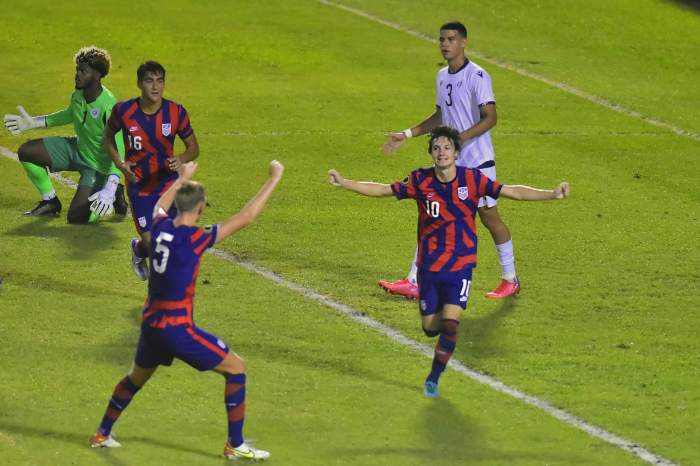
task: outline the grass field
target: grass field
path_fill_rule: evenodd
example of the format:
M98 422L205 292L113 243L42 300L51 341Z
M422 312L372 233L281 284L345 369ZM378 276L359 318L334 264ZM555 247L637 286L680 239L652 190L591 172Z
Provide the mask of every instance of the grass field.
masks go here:
M433 344L421 333L415 304L383 294L375 285L379 278L399 278L407 271L415 243L415 205L349 195L325 184L325 171L334 167L350 178L391 182L428 163L424 141L411 141L393 158L380 154L384 131L404 129L433 111L435 73L442 64L436 44L406 33L409 29L432 37L446 19L461 18L470 30L469 46L493 78L500 120L493 132L500 181L553 188L561 179L571 182L572 198L563 203L500 203L500 211L512 230L523 294L512 302L491 302L481 296L496 284L499 272L496 254L484 228L470 305L461 325L455 359L639 445L675 464L700 464L700 319L696 309L700 299L700 124L697 108L700 97L700 16L697 10L672 1L517 2L341 0L336 3L279 1L151 2L126 8L107 2L2 3L0 113L12 113L20 103L32 114L45 114L65 107L73 85L72 56L80 46L94 43L109 50L115 67L104 82L120 100L136 96L135 69L144 59L157 58L168 70L166 96L186 105L201 146L199 178L207 187L211 204L203 220L213 223L241 207L265 179L268 161L276 157L286 165L285 179L256 225L216 247L349 306L419 342ZM445 372L439 401L425 400L421 391L429 359L303 295L211 254L203 259L197 298L197 323L223 338L248 361L250 379L246 436L272 452L272 465L645 465L639 458L454 371ZM130 271L128 242L135 232L130 221L107 220L91 226L68 226L64 219L28 219L19 215L36 202L36 193L18 163L0 156L0 319L0 465L137 465L220 464L226 429L221 377L197 373L181 362L160 370L114 427L123 448L97 452L86 447L116 382L128 369L138 335L139 313L147 289ZM0 146L14 152L25 139L72 132L66 127L13 137L2 131ZM585 99L555 86L569 85L596 99ZM55 182L60 198L70 200L71 189ZM406 29L390 28L376 20L385 19ZM624 114L606 107L603 101L622 107ZM367 13L365 18L336 5Z

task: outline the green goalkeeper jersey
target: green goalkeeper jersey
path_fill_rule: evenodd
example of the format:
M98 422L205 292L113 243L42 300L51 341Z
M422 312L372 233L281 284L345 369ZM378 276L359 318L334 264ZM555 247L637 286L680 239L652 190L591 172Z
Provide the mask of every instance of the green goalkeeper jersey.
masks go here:
M107 175L111 173L120 174L109 155L102 146L102 134L116 101L115 97L106 87L102 86L102 93L92 102L86 102L82 90L76 89L71 96L68 108L46 116L46 126L51 127L65 125L72 122L76 134L79 153L85 162L103 175ZM123 156L124 152L123 138L118 134L115 138L119 153Z

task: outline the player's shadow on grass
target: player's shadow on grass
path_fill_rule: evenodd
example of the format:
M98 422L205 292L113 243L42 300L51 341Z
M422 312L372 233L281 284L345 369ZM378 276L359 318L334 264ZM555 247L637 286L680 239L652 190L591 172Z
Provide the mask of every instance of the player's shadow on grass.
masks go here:
M503 352L497 345L497 339L496 334L501 325L502 320L517 309L517 298L510 298L501 302L496 310L487 314L482 317L464 319L460 325L460 332L456 350L457 356L461 361L465 357L468 359L485 359L499 355Z
M115 364L127 370L135 355L136 348L138 341L141 322L142 307L139 306L125 311L128 322L128 327L120 323L120 330L112 333L117 336L114 339L106 341L103 339L92 345L91 349L87 352L96 362ZM112 322L113 327L116 324Z
M10 432L19 436L33 437L45 441L58 441L62 443L84 445L86 449L89 449L88 441L89 436L93 433L64 431L56 429L40 428L9 422L5 420L0 420L0 431ZM126 446L130 443L141 443L149 445L153 445L167 449L200 456L208 458L220 459L221 456L210 451L188 446L180 443L165 441L161 438L148 437L142 436L131 436L127 435L118 437L119 442ZM124 465L129 464L112 456L120 450L99 449L94 451L108 462L117 465Z
M393 386L403 390L407 390L418 393L420 389L419 380L412 384L404 382L400 379L389 377L379 372L370 370L362 364L350 360L350 356L346 358L338 357L325 357L314 352L308 351L304 352L296 350L292 347L277 345L268 342L263 345L251 345L250 353L267 360L285 363L295 366L303 366L315 370L330 371L340 375L357 379L361 382L369 380ZM327 353L332 355L332 350Z
M415 427L421 434L422 442L414 447L394 447L390 445L380 446L374 448L365 446L361 448L362 454L374 460L366 464L401 464L397 457L405 457L415 462L416 458L430 464L437 462L441 464L464 465L477 463L484 464L494 463L501 464L519 463L528 458L534 463L543 464L555 463L560 464L587 464L587 459L557 454L558 449L552 447L553 454L545 456L537 453L514 451L506 446L502 451L496 446L491 446L488 438L481 432L476 422L463 415L449 400L439 398L430 402L423 409L419 425ZM358 448L332 449L336 455L358 457Z
M66 251L69 259L78 260L95 260L96 252L112 247L118 240L112 228L104 226L91 224L83 225L67 225L64 217L28 217L28 221L7 231L5 235L24 237L51 238L58 240L62 243L60 247Z

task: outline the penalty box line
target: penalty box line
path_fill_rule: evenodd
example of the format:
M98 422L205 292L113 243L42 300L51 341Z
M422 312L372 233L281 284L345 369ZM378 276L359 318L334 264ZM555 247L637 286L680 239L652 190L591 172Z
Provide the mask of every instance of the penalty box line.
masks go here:
M595 437L631 453L649 463L659 466L676 466L675 464L643 448L636 443L616 435L589 423L541 399L509 386L492 377L473 370L453 357L448 364L453 370L491 388L537 408L569 425L577 428ZM365 313L339 302L312 289L298 284L260 266L221 249L211 248L210 253L230 263L238 265L296 293L332 309L358 323L377 331L391 340L429 358L433 358L433 349L427 345L407 337L395 329L365 315ZM58 174L52 173L51 178L76 190L77 183ZM17 154L0 145L0 155L18 162Z

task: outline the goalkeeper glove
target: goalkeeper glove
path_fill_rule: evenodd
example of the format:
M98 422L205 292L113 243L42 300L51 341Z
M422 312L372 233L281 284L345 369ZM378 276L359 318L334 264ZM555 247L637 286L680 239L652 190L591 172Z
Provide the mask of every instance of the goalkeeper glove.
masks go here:
M113 204L115 200L115 193L119 183L119 177L115 174L110 174L103 189L91 195L87 200L92 201L90 209L96 216L108 216L112 214L114 210L113 208Z
M46 116L31 117L22 106L18 106L17 109L21 115L6 114L4 117L4 122L5 126L10 133L15 136L32 129L42 127L46 127Z

